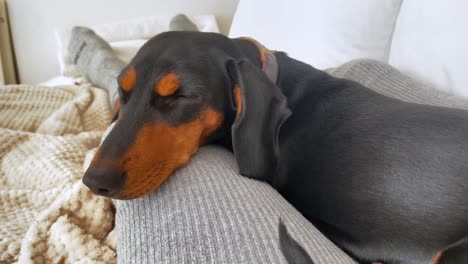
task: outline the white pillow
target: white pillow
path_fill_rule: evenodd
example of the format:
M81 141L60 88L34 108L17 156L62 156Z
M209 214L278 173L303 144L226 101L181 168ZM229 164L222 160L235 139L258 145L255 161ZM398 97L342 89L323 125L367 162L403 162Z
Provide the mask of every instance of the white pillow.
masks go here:
M268 48L284 51L291 56L308 63L320 69L333 67L357 58L372 58L386 62L391 41L391 37L398 12L401 4L401 0L279 0L240 0L231 28L230 37L249 36L259 41Z
M423 1L403 1L399 17L396 26L389 61L393 66L414 77L431 84L437 88L461 96L468 97L468 1L464 0L427 0Z
M94 31L111 45L117 57L126 62L130 61L141 47L147 40L160 33L169 30L169 23L172 17L168 16L159 16L155 17L147 17L115 22L107 24L98 25L89 27ZM56 30L56 37L59 49L58 54L58 59L60 68L60 72L63 76L74 77L79 77L80 75L72 61L68 53L68 48L71 32L71 27L66 29ZM219 31L214 15L201 15L199 16L188 16L191 21L195 24L200 31L209 32L219 32Z

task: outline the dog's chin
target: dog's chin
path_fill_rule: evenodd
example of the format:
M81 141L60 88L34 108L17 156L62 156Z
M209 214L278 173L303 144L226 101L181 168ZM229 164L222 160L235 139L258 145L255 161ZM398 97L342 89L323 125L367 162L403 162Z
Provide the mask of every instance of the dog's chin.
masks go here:
M181 165L167 169L164 173L152 174L146 177L131 177L127 179L128 181L124 186L124 188L113 196L112 199L125 200L129 200L141 198L149 194L157 189L173 174L175 170L176 170L183 165Z
M155 186L154 188L141 190L134 190L131 192L125 191L127 190L122 190L122 192L117 194L113 197L110 197L110 198L118 200L131 200L141 198L145 196L150 194L150 193L155 190L160 186Z
M128 196L120 196L118 195L114 197L111 197L111 199L125 201L133 200L141 198L146 196L146 195L150 193L149 191L148 193L140 194L142 195Z

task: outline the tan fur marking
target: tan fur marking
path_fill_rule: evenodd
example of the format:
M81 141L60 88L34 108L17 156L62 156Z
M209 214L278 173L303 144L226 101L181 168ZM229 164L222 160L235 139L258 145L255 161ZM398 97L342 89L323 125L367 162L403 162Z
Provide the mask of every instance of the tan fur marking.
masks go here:
M180 81L178 76L174 73L168 73L159 80L155 86L155 90L159 95L164 96L168 96L175 93L179 87L180 85Z
M136 72L134 68L132 67L131 67L121 76L119 82L121 87L124 91L129 92L132 90L136 83Z

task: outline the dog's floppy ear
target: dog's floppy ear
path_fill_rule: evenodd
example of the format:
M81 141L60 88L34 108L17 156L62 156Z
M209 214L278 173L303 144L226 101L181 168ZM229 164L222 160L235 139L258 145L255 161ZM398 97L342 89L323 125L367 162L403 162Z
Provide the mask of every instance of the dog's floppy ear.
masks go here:
M260 68L247 61L238 61L240 62L228 61L227 66L228 72L234 85L234 98L237 111L237 117L231 129L234 154L241 174L253 178L265 180L274 172L277 167L279 152L278 134L282 125L290 115L292 111L288 110L286 98L281 91L263 72Z
M112 112L114 113L112 118L110 122L110 124L114 123L119 118L120 110L120 98L116 98L113 106L112 107Z

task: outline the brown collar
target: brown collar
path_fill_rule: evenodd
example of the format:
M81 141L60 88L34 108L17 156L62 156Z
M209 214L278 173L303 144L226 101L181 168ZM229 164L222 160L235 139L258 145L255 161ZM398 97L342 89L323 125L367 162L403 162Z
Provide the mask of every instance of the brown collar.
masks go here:
M274 57L273 51L270 50L265 47L257 41L251 38L247 37L240 37L239 39L247 40L256 46L260 54L260 59L262 63L262 69L267 76L274 82L272 83L276 83L278 75L278 63L275 56Z

